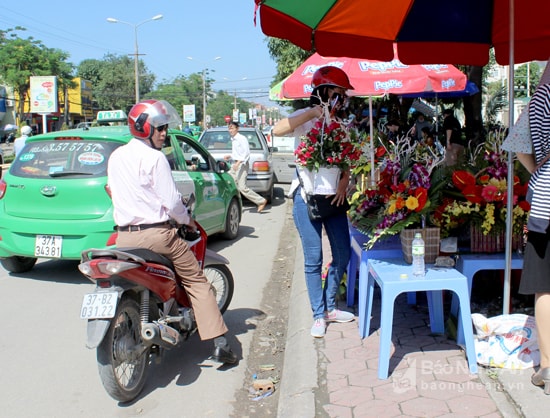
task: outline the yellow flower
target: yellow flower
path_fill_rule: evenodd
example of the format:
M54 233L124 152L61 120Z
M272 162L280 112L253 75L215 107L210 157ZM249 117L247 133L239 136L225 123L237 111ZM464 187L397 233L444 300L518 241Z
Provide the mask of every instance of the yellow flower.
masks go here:
M419 204L418 200L417 198L413 196L409 196L406 201L406 207L411 211L412 211L418 208Z

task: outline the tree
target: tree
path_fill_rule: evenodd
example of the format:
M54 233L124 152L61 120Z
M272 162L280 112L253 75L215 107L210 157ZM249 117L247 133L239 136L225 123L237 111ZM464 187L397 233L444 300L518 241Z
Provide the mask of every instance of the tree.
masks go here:
M26 29L21 27L0 31L0 65L0 79L6 84L12 86L19 99L17 112L19 120L24 119L24 103L29 101L28 94L30 87L30 76L57 76L59 87L64 91L70 87L74 87L73 76L74 66L66 61L69 56L66 52L56 49L48 48L39 41L30 37L23 39L18 34Z
M516 98L531 96L533 95L538 85L541 76L540 73L540 66L535 62L527 64L524 64L516 68L514 73L515 95ZM528 77L527 72L529 69L529 80L527 80ZM527 96L527 89L529 89L529 93Z
M302 49L289 41L276 38L268 38L267 42L269 53L276 63L277 73L272 84L273 85L287 77L300 65L314 53Z
M114 110L118 109L129 110L135 102L135 81L134 62L132 58L122 55L108 54L101 60L89 59L81 62L77 69L77 76L90 81L92 84L92 92L94 99L97 103L98 110ZM154 74L150 73L143 62L140 59L138 62L140 74L139 82L140 86L140 94L144 97L152 91L155 80Z

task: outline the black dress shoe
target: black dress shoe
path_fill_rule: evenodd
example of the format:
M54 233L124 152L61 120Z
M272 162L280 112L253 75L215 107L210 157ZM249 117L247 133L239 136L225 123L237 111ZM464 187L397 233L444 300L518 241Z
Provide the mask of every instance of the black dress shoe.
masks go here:
M213 360L220 363L224 363L233 364L237 362L237 357L232 351L228 344L223 347L219 346L216 346L212 355Z

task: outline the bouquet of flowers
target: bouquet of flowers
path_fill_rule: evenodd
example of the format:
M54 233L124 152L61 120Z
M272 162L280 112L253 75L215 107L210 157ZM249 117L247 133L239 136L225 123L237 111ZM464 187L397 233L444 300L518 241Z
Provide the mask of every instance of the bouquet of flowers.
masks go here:
M440 228L442 237L447 236L459 227L468 223L480 228L484 235L501 233L505 230L508 194L507 183L508 168L506 154L501 148L501 138L497 135L488 139L470 154L465 168L457 170L452 173L452 182L454 189L448 192L446 197L434 215L432 222ZM522 233L530 208L529 203L525 200L527 191L527 180L515 174L513 188L513 233L518 234Z
M410 138L400 137L377 150L379 178L374 187L360 185L351 197L349 215L352 225L370 238L366 245L367 249L371 248L378 239L396 234L408 227L414 226L425 227L424 222L435 209L439 203L439 196L445 183L441 168L444 160L444 154L431 147L422 145L415 142L411 144Z
M320 167L336 167L345 170L354 166L363 159L362 146L364 139L361 137L356 129L346 127L342 122L330 118L328 114L318 120L308 134L301 137L301 141L294 153L296 157L296 162L311 171L318 171Z

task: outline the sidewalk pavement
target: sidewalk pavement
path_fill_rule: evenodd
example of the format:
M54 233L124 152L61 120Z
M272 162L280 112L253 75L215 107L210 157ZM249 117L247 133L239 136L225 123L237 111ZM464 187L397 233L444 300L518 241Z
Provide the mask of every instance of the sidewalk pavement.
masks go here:
M428 310L419 295L419 305L408 305L405 293L397 298L395 305L389 377L386 381L377 379L379 340L380 303L379 288L375 288L371 334L362 341L359 336L357 321L343 324L330 323L325 338L315 339L310 334L312 319L303 270L303 255L298 238L295 246L297 253L291 295L285 360L280 387L278 414L279 418L338 417L344 418L375 417L515 417L540 418L550 416L550 396L545 396L542 389L529 383L533 369L519 370L480 368L478 375L470 375L463 350L444 335L430 335ZM348 308L342 300L338 308L356 313L356 306Z

